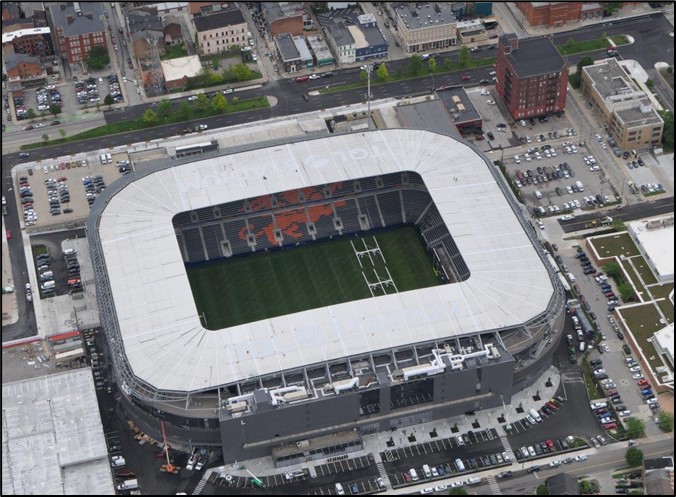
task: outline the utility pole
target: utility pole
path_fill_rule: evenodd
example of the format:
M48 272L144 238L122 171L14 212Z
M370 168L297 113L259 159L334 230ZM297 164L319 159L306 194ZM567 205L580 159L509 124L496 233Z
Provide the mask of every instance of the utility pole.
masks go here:
M367 121L368 127L367 129L371 130L370 104L371 98L371 92L370 87L371 75L373 67L372 64L367 64L361 67L362 70L366 70L367 74Z

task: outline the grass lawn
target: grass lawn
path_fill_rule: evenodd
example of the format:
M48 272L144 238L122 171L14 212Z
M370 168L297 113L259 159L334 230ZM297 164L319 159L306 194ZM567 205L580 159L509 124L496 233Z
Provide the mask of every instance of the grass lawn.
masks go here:
M598 238L591 241L600 257L603 258L624 255L628 257L640 255L638 249L628 233L624 232L615 235L611 235Z
M667 284L649 286L648 289L653 297L655 299L662 298L666 299L674 288L674 283L669 283Z
M674 323L674 307L669 300L665 300L661 300L656 303L660 308L663 313L667 319L669 323Z
M362 268L354 252L352 244L363 251L362 238L348 235L328 241L322 241L288 249L245 255L187 267L188 275L199 314L204 312L209 329L218 329L302 311L372 297L364 277L372 283L377 281L374 270L382 280L386 278L388 269L399 292L441 284L415 229L407 225L363 237L369 247L374 247L376 238L386 262L378 255L361 258ZM385 293L395 293L395 288L385 286ZM384 295L381 289L373 289L375 296Z
M646 285L657 283L657 280L648 264L642 256L631 257L631 262L636 270L640 275Z
M36 257L42 254L46 254L50 253L46 246L42 245L36 245L32 246L33 256Z
M645 287L641 283L635 270L631 264L627 260L623 260L621 264L627 275L631 278L635 292L642 297L643 300L650 300L650 296ZM636 301L640 300L637 296Z
M602 393L598 391L595 383L594 383L589 365L587 361L587 357L588 356L584 355L581 361L581 365L585 382L586 387L588 392L589 399L592 400L603 397Z
M177 45L168 46L164 55L159 58L162 60L167 60L177 58L184 57L188 55L187 50L182 42L181 44Z
M664 323L660 322L660 316L654 304L650 303L625 309L618 310L627 323L636 341L643 350L645 356L653 368L662 365L653 346L648 340L655 332L664 327ZM656 358L650 361L650 357Z
M602 37L597 39L574 42L570 44L566 42L562 45L557 46L557 48L562 55L568 55L591 51L599 50L607 48L611 45L607 37ZM611 36L614 43L619 46L627 43L626 38L622 35Z

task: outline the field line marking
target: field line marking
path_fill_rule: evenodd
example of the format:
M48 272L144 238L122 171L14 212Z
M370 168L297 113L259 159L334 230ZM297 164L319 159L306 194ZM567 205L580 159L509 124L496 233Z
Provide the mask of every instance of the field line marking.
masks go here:
M370 284L363 271L362 272L362 276L363 276L365 281L366 281L367 286L373 298L374 296L374 294Z
M350 242L351 244L356 257L357 257L358 263L359 261L360 268L363 268L363 266L361 262L361 258L360 255L356 249L352 240L350 240Z

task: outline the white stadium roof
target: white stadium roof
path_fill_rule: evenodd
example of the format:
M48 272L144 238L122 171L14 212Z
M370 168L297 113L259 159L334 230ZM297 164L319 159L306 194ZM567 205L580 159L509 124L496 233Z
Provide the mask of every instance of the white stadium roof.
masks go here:
M519 325L545 311L554 291L545 267L482 157L462 142L446 136L417 130L386 130L314 139L196 161L152 173L122 188L110 201L100 216L99 235L125 350L133 374L160 390L181 391L203 390L262 375L330 360L424 341ZM319 308L218 330L202 328L172 223L173 216L181 212L276 192L408 170L420 173L472 275L466 281Z

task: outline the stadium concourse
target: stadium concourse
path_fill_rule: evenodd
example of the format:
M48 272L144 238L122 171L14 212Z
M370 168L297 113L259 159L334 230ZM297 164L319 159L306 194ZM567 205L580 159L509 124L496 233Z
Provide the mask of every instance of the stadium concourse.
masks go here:
M515 391L532 384L549 365L562 328L564 296L557 278L543 259L543 251L489 161L469 144L448 136L420 130L382 130L254 145L207 158L192 157L131 174L104 191L87 224L102 324L114 358L114 368L127 412L145 432L157 436L162 419L171 442L222 447L225 462L271 455L278 466L361 449L362 435L498 406ZM237 265L256 266L257 282L247 287ZM231 311L238 299L254 309L248 314ZM203 267L222 276L215 278L198 274ZM412 233L413 243L391 230ZM310 258L293 256L318 250ZM299 265L293 258L312 260ZM218 306L228 310L217 317Z

